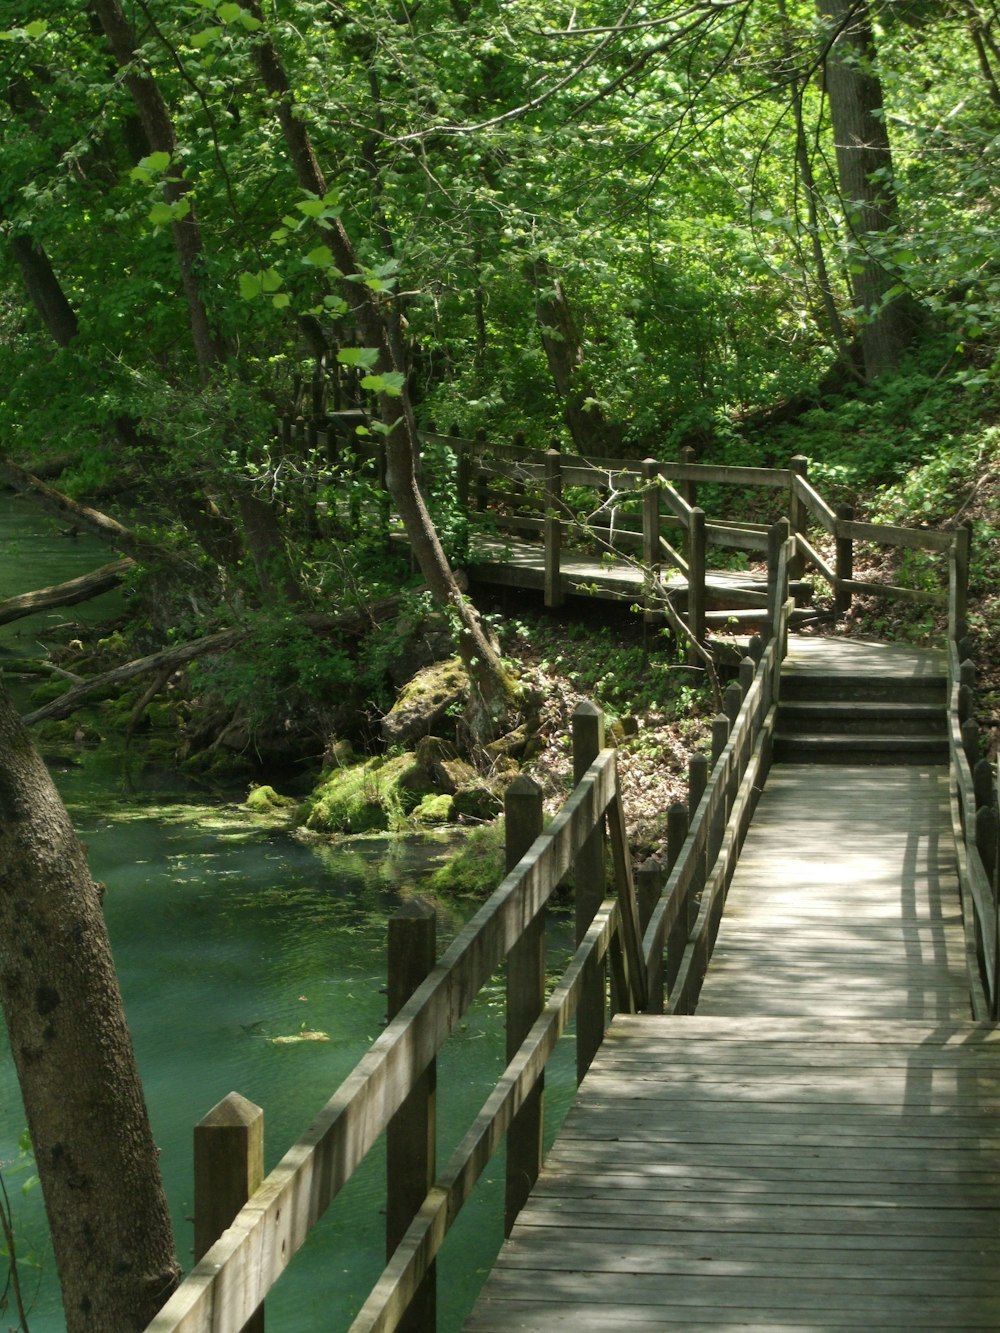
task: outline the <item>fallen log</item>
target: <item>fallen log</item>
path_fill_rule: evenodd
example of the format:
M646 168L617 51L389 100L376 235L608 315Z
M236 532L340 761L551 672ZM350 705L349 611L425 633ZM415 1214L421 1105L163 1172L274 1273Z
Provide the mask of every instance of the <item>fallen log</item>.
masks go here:
M87 531L137 559L154 559L159 562L177 568L189 569L189 562L154 541L144 538L108 515L79 503L52 487L27 470L0 455L0 482L36 500L43 509L59 517L70 520L73 526Z
M0 603L0 626L37 612L79 603L97 596L115 587L127 573L135 567L135 561L129 557L103 566L89 573L62 583L15 596Z
M66 717L95 693L151 672L161 673L164 684L176 669L202 656L230 650L253 635L255 628L242 626L225 630L133 660L71 688L64 694L21 718L24 725L33 725L42 721ZM388 598L369 608L346 611L338 615L309 613L295 618L317 633L335 631L357 635L391 617L398 610L399 598Z

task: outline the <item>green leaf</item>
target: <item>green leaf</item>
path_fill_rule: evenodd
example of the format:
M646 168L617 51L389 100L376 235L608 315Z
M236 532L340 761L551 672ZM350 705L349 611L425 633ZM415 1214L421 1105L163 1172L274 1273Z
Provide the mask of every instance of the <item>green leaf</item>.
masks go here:
M329 247L325 245L321 245L308 253L305 257L305 262L320 268L328 268L332 266L333 262L333 257L332 252Z
M306 199L297 203L296 208L308 217L321 217L326 207L322 200L314 199Z
M367 369L373 368L378 359L378 348L357 347L341 349L337 354L338 363L347 366L358 366Z
M140 160L136 167L130 171L130 180L147 183L155 177L162 174L170 164L171 156L168 152L158 151L150 154Z
M290 306L290 296L284 292L279 292L272 297L273 306L277 309L282 309Z
M262 279L260 274L242 273L239 277L239 288L242 299L249 301L260 295L262 288Z
M230 23L239 20L244 11L240 5L235 3L223 3L217 7L216 13L221 22L226 23Z
M397 397L401 396L402 388L405 382L405 375L399 372L392 371L377 375L363 377L361 387L374 392L383 392L389 396Z
M274 268L269 268L260 275L261 279L261 287L264 292L269 293L274 292L281 287L283 280L280 274Z
M216 26L203 29L192 35L189 39L189 44L196 49L203 49L212 42L218 40L221 34L221 29Z
M153 204L148 214L149 221L156 225L165 225L173 221L174 217L174 210L172 206L162 201L159 201Z

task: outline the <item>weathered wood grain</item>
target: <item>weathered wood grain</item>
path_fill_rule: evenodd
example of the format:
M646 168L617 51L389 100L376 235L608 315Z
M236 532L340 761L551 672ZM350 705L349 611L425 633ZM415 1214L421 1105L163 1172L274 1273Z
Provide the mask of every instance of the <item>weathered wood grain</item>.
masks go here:
M952 1020L943 1023L755 1017L671 1019L616 1017L540 1180L466 1326L468 1332L701 1328L994 1328L1000 1320L1000 1122L995 1110L1000 1078L1000 1033L992 1026Z

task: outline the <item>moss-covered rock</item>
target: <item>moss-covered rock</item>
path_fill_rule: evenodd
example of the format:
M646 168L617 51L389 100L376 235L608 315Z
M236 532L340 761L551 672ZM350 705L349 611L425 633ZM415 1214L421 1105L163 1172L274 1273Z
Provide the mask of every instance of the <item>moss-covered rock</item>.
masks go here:
M393 757L373 759L329 772L306 802L305 826L314 832L353 834L390 830L400 827L425 796L433 793L432 785L417 764L412 752Z
M394 705L382 722L383 737L391 744L410 744L437 729L449 710L458 706L467 698L469 687L467 676L458 657L421 669L402 689Z
M412 812L412 819L418 824L424 826L431 826L449 823L453 817L453 809L454 799L452 795L444 793L426 795Z
M247 808L256 813L269 814L283 810L289 810L295 808L298 803L294 798L280 795L271 786L264 785L251 789L244 803Z
M468 783L457 790L453 798L453 812L455 816L479 820L491 820L500 812L502 805L500 798L481 779Z

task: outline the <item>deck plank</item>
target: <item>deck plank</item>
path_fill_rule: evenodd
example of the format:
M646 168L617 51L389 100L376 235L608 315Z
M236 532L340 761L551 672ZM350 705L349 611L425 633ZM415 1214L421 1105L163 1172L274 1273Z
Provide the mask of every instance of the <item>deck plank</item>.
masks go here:
M541 1175L465 1327L469 1333L698 1329L994 1329L1000 1326L1000 1029L971 1021L945 771L933 768L773 766L735 873L695 1017L617 1016L562 1128ZM941 655L850 643L833 654L838 670L937 676ZM792 649L793 671L829 670L824 644Z

